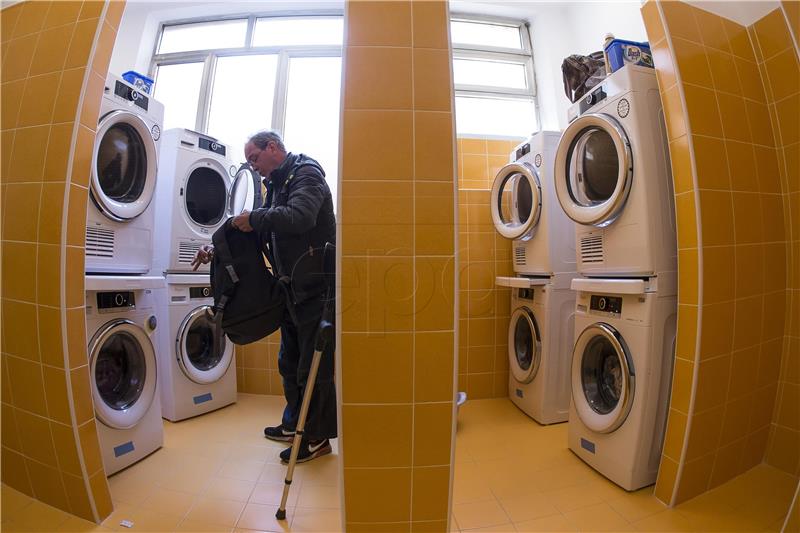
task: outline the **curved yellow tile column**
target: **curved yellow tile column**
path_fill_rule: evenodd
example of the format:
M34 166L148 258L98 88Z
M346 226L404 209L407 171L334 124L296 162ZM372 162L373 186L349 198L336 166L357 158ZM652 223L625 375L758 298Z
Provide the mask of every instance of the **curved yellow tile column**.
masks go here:
M770 112L754 50L745 27L682 2L649 1L641 10L652 45L670 142L678 231L679 261L679 301L678 334L669 419L655 495L669 504L680 503L728 480L762 461L770 434L784 347L789 239L787 235L782 181L772 123L781 113Z
M0 176L2 194L2 481L9 486L85 519L98 521L110 514L112 506L100 455L90 391L84 308L84 236L92 151L103 85L124 3L99 1L55 2L28 1L18 3L0 11L2 31L2 169Z
M456 197L453 103L448 27L448 3L443 1L351 1L346 3L339 221L340 274L338 371L341 405L340 446L343 463L344 515L347 531L447 531L454 431L455 336L457 332L455 219Z

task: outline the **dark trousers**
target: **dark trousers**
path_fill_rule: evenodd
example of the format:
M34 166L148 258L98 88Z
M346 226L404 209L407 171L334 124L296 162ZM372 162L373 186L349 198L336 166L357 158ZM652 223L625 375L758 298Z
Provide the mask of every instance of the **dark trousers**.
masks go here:
M316 336L322 313L323 303L322 298L315 298L296 305L294 309L294 317L287 313L281 326L281 344L278 359L278 368L283 380L284 395L287 403L282 418L282 425L293 430L296 426L314 351ZM336 399L334 376L334 357L335 343L331 342L323 352L309 407L304 430L306 440L319 440L337 437L337 422Z

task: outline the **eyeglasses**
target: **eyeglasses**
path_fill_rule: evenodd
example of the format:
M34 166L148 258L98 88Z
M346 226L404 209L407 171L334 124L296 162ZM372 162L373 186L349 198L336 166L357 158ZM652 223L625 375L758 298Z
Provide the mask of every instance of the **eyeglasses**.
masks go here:
M255 154L251 154L247 159L248 163L251 167L255 165L257 161L264 149L259 149L259 151Z

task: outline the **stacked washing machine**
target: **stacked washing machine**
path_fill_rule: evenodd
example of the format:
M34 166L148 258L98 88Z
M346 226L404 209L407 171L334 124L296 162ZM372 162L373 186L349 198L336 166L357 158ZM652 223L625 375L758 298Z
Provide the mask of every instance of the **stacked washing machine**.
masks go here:
M575 276L575 250L572 223L558 206L553 179L554 157L559 133L546 131L535 134L512 152L509 163L498 172L491 191L491 213L497 233L512 241L514 277L497 277L497 285L512 287L511 318L508 331L509 381L509 398L524 412L543 425L567 421L569 409L569 371L571 359L573 334L574 294L570 289L570 282Z
M233 344L227 339L217 342L221 331L217 331L208 312L213 304L209 275L209 265L201 265L196 272L190 265L200 247L211 243L211 236L228 218L260 206L260 182L248 168L234 165L228 146L208 136L187 129L172 129L163 133L156 198L156 218L159 222L159 230L156 236L153 271L165 276L166 288L156 293L157 308L164 321L164 327L159 329L157 336L159 370L161 377L161 404L163 417L173 421L184 420L236 402L236 369Z
M572 355L569 448L592 467L628 491L655 483L668 409L677 315L676 242L672 187L665 126L654 69L629 65L612 74L569 110L570 123L559 141L555 164L555 183L558 200L565 213L575 222L576 253L578 277L570 283L576 294L574 334L576 339Z
M154 305L154 292L165 284L162 276L147 276L153 256L154 206L152 201L156 187L157 167L164 110L161 104L114 75L109 75L106 80L101 105L92 162L85 243L85 297L90 380L102 457L106 474L113 474L160 448L163 442L163 432L154 336L161 329Z

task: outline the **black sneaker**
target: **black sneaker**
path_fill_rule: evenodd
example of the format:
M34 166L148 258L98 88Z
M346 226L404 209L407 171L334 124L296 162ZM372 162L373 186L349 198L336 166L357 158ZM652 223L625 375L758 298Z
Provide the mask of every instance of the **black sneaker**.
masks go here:
M292 442L294 438L295 434L295 430L288 430L282 424L275 427L264 427L264 436L269 439L274 441L287 442Z
M313 441L309 442L305 440L301 440L300 448L296 462L301 463L309 461L317 457L318 457L332 453L332 449L328 438L320 441ZM283 464L287 464L289 462L292 449L291 445L280 453L280 457Z

